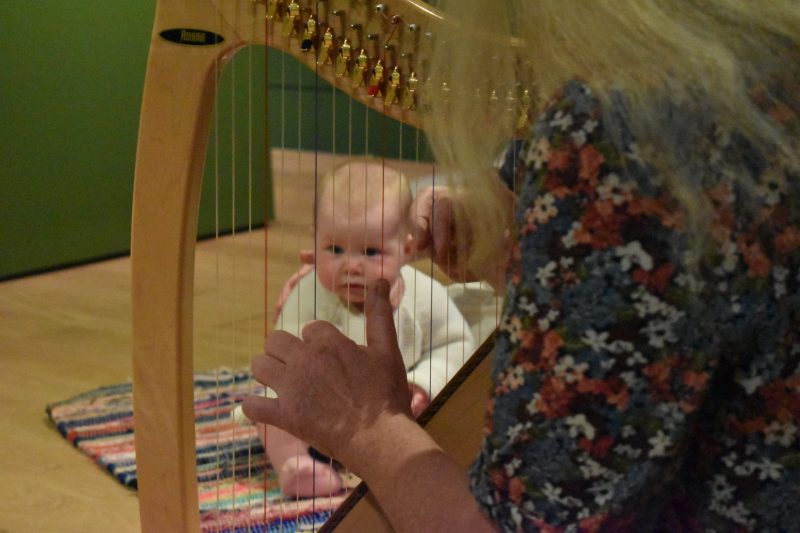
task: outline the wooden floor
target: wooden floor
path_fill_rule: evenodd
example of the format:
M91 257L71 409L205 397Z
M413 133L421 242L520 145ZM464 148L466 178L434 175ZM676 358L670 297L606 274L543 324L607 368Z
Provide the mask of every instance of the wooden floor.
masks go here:
M45 406L97 387L128 381L131 374L130 262L126 257L71 269L0 283L0 408L3 436L0 440L0 532L124 532L140 530L136 496L61 438L46 416ZM195 367L200 370L220 366L247 366L251 355L259 351L264 332L265 298L273 300L286 277L297 268L297 250L311 245L308 217L311 211L310 172L315 163L307 154L284 154L282 171L276 181L276 220L267 231L270 253L267 287L264 291L264 230L199 243L196 254L195 299ZM412 178L425 175L430 169L428 165L394 162ZM334 162L330 158L315 161L322 172Z

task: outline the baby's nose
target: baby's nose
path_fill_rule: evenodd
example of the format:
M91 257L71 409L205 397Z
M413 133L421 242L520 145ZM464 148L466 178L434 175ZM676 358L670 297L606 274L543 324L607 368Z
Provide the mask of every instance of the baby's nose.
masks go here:
M363 258L356 256L349 256L345 261L344 267L346 272L351 273L359 273L363 271Z

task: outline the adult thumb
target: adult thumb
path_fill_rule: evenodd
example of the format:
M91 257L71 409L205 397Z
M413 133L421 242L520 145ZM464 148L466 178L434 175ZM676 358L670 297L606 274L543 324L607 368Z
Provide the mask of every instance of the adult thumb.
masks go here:
M367 346L378 349L382 352L395 353L398 349L397 337L393 317L393 310L390 300L390 286L387 280L381 279L369 288L365 305L366 327L366 336Z

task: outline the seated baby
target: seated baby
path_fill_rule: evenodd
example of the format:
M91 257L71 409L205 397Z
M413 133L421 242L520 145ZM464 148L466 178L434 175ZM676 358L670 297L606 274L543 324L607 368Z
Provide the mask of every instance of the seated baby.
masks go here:
M293 280L294 286L281 299L281 309L275 324L276 328L299 336L303 327L312 320L328 320L358 344L366 344L364 307L367 286L383 277L391 284L390 299L395 311L395 324L412 394L412 412L417 416L476 349L475 341L467 323L442 284L407 264L415 250L407 217L412 201L409 185L403 174L380 163L359 161L345 164L323 178L319 187L314 232L314 267ZM280 429L270 426L266 432L260 431L269 458L278 476L283 495L302 497L333 494L342 489L342 478L332 463L321 458L303 442Z

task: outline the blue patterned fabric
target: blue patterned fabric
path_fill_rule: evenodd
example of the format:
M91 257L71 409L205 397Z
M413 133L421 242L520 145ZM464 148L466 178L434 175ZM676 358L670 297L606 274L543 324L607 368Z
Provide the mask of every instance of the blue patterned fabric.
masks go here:
M626 111L622 98L602 105L587 86L577 81L567 84L532 128L531 138L510 147L500 174L519 191L518 239L509 273L508 292L493 371L494 388L482 450L471 472L473 491L490 516L509 531L740 531L800 531L800 180L784 160L762 154L737 135L703 122L706 118L669 110L664 127L675 128L675 146L704 139L702 160L686 168L707 205L706 241L692 241L688 218L641 150L625 121ZM797 110L763 102L764 109L800 137ZM743 176L742 185L732 185L731 175Z

